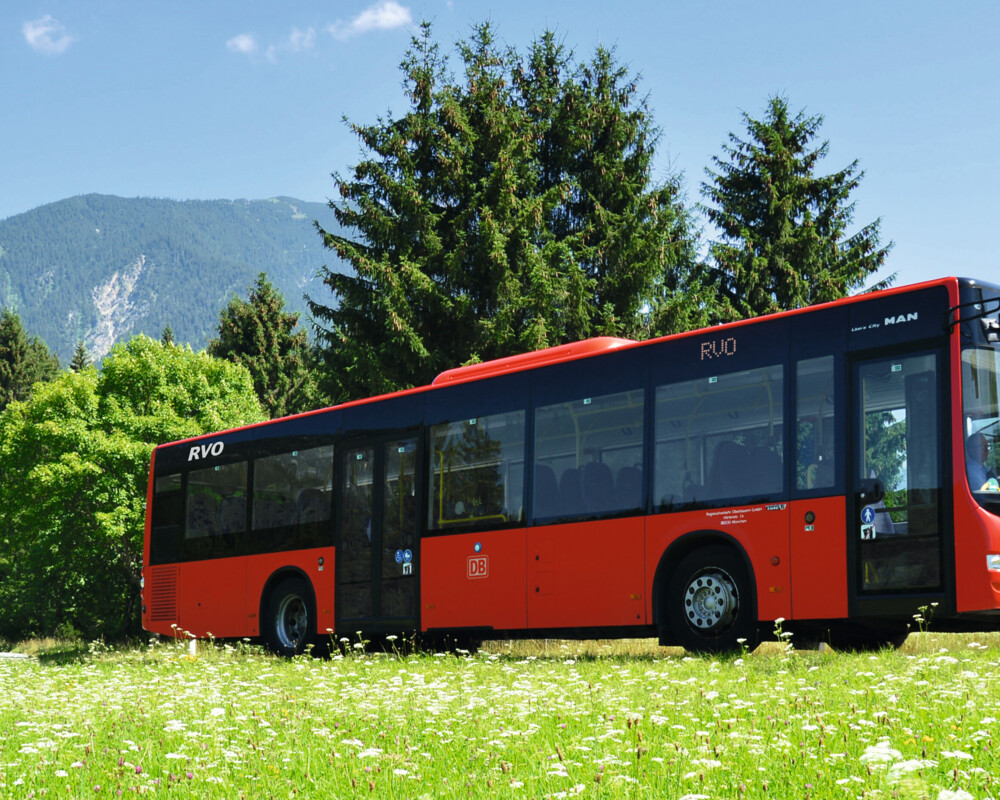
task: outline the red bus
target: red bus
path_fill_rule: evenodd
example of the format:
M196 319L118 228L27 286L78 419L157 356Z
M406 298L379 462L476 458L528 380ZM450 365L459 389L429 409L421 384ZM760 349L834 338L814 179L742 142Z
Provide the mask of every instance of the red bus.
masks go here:
M412 632L460 639L649 636L696 651L750 650L780 617L799 642L824 639L836 646L876 646L901 642L919 609L932 606L935 630L994 629L1000 622L1000 492L988 448L1000 434L1000 287L968 279L948 278L645 342L600 338L444 372L432 385L158 447L153 454L148 492L141 619L150 632L259 638L277 652L295 654L316 638Z

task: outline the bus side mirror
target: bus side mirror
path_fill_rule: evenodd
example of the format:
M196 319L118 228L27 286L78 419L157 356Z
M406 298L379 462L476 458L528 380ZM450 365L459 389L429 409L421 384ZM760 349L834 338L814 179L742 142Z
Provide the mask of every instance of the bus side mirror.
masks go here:
M863 504L868 505L877 503L884 499L885 495L885 489L883 484L879 479L872 478L862 480L859 495L859 499Z

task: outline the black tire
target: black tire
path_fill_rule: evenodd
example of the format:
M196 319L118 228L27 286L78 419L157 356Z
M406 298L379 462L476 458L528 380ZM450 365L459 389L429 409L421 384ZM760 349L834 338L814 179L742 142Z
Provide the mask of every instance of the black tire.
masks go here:
M752 652L759 643L759 628L756 617L756 603L748 571L739 555L733 549L719 545L713 545L688 553L674 568L667 587L665 613L676 642L691 652L718 653Z
M266 647L275 654L287 657L298 655L304 652L308 644L313 641L316 616L311 592L307 581L302 578L288 578L279 583L271 592L268 598L262 622L262 633Z

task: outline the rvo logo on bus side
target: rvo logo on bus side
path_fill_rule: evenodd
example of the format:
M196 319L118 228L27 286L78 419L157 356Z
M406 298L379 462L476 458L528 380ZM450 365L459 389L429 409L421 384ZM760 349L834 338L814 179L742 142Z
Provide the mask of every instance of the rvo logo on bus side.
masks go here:
M224 449L224 441L217 441L211 444L195 445L190 448L187 461L194 461L221 455Z

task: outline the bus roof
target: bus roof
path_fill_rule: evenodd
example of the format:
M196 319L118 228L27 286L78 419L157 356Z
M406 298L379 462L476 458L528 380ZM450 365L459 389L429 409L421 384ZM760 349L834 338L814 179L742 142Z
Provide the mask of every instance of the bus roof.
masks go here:
M480 363L453 368L440 373L432 382L432 386L480 379L512 371L518 371L561 362L599 353L627 345L636 344L635 340L611 337L597 337L589 339Z

